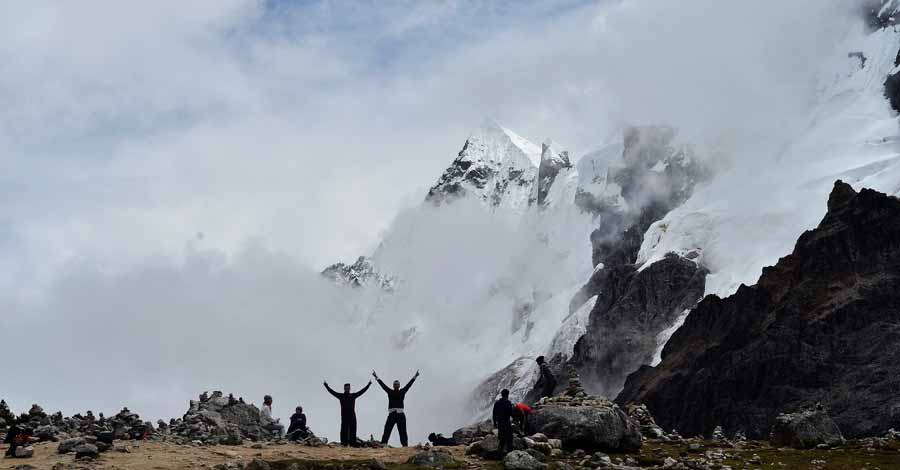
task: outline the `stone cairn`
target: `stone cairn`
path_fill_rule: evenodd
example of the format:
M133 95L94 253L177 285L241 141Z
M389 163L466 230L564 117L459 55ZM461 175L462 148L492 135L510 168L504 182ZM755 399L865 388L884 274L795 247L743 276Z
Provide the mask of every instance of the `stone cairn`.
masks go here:
M548 405L559 406L613 406L613 402L607 399L591 396L586 392L581 384L579 375L574 367L570 367L568 371L568 386L563 392L556 396L543 398L535 405L537 408Z
M258 441L270 441L276 438L272 433L260 426L260 411L255 405L246 403L242 397L235 398L233 394L226 396L220 391L215 391L210 394L206 392L202 393L197 400L190 401L188 410L181 419L171 419L168 424L159 422L160 438L177 441L181 443L239 445L245 440ZM311 431L309 437L300 443L313 446L326 444L326 440L316 437Z

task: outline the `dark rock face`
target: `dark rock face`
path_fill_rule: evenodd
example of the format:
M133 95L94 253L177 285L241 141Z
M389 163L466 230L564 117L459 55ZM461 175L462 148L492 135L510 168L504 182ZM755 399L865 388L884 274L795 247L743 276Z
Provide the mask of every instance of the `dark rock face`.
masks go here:
M830 417L824 407L817 405L816 407L795 413L783 414L776 417L769 439L773 445L786 446L802 449L825 445L830 447L842 445L845 441L837 425Z
M493 426L490 420L486 420L479 423L474 424L458 429L452 433L453 439L461 444L468 445L492 434L493 430Z
M612 179L620 186L625 206L591 205L590 209L601 217L601 226L591 234L592 261L595 266L603 264L573 298L569 306L570 313L575 312L591 298L597 295L597 300L590 314L587 332L576 344L569 364L576 367L590 392L611 397L620 391L628 374L651 362L658 349L657 339L660 333L672 326L683 313L696 305L704 291L706 270L695 262L672 255L639 272L634 264L645 233L649 226L689 198L695 185L709 177L707 170L693 158L691 148L674 145L675 129L663 126L631 127L624 132L623 158L625 167L610 170Z
M860 2L860 12L871 30L889 27L897 24L900 5L894 0L864 0Z
M678 318L697 304L704 292L706 270L689 260L672 254L639 272L630 264L602 270L604 291L598 298L591 314L586 334L576 343L571 363L577 367L581 376L590 390L603 396L614 397L622 388L627 376L643 365L650 364L659 347L658 334L676 322Z
M743 429L752 438L766 437L779 412L797 409L821 401L848 438L878 434L900 425L900 287L900 200L865 188L858 193L838 180L828 202L828 211L818 227L801 235L792 254L780 259L776 266L765 268L756 287L741 286L735 294L723 300L713 295L704 299L667 343L661 364L654 368L646 366L629 377L617 403L645 403L661 425L694 435L707 434L720 424L730 433Z
M567 151L556 152L552 145L545 143L542 146L542 152L541 161L538 170L537 195L537 203L541 205L545 204L548 193L556 178L560 171L566 168L570 168L572 165Z

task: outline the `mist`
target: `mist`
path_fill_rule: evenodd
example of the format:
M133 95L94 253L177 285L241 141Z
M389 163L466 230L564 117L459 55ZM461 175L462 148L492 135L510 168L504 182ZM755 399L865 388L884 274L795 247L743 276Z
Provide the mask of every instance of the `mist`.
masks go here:
M0 79L0 166L3 170L0 247L7 261L0 269L0 325L4 350L22 352L7 368L0 392L18 413L37 402L49 410L113 412L125 405L149 419L179 417L200 391L222 390L258 404L268 392L282 421L301 403L315 432L337 437L338 406L320 384L364 386L374 368L385 381L423 374L406 399L413 440L466 423L468 393L486 374L514 360L503 341L526 341L511 334L511 307L541 285L552 291L581 282L590 275L590 217L577 215L579 229L538 242L559 220L507 220L467 201L438 208L422 204L425 193L458 152L470 131L487 115L536 142L552 136L577 156L619 139L626 124L669 124L679 129L679 139L732 166L757 167L777 160L815 102L817 67L844 37L862 28L842 1L747 2L639 0L510 4L397 2L384 7L362 4L363 13L324 2L296 10L280 2L157 2L136 12L115 2L91 2L79 7L53 3L3 7L0 59L11 67ZM360 256L374 253L378 268L403 280L394 294L334 287L317 274L327 264ZM360 437L379 436L387 400L376 387L358 403ZM397 335L412 327L418 334L407 348L397 348ZM301 20L313 17L321 26L313 29Z

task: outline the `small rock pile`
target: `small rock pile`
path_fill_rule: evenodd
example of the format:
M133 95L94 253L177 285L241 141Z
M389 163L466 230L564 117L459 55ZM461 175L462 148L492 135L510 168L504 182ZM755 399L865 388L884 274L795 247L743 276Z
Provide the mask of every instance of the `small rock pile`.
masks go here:
M15 422L16 418L9 408L5 400L0 400L0 432L6 432L11 425Z
M643 437L650 439L662 439L666 438L666 434L662 428L658 426L645 404L628 404L626 407L626 413L640 425L641 433Z

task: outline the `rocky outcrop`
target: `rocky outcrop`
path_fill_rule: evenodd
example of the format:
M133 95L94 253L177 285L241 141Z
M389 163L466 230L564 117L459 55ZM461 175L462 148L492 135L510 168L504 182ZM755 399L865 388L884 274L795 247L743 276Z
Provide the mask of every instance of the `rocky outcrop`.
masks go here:
M386 275L379 272L375 269L374 265L370 259L364 256L360 256L354 264L337 263L326 267L320 274L337 285L357 288L369 286L373 286L378 287L387 292L393 292L397 280L392 276Z
M28 411L15 418L4 402L0 402L0 415L1 419L9 424L16 422L19 426L31 430L34 437L41 441L55 441L71 437L86 436L93 438L103 435L108 435L111 439L145 439L156 431L152 424L141 420L140 416L126 408L110 418L106 418L102 413L95 417L91 410L83 414L79 413L69 417L64 417L61 412L47 414L40 405L33 404Z
M537 187L537 205L544 205L551 187L560 171L564 169L572 167L568 151L560 150L555 147L552 141L548 140L542 144L541 160L538 168Z
M900 422L900 329L900 200L865 188L859 192L839 180L830 195L827 213L817 227L801 235L792 253L764 270L756 286L742 286L730 298L707 297L695 308L664 348L659 366L646 366L628 378L623 392L617 397L617 403L645 403L661 426L693 435L709 433L718 424L730 433L743 429L750 438L765 438L779 413L821 402L847 437L881 434Z
M590 390L603 396L614 397L622 388L628 375L643 365L651 363L661 344L660 334L696 305L703 296L706 270L690 260L672 254L640 271L630 264L602 270L603 278L600 282L604 287L592 311L586 333L576 344L570 363L576 366Z
M453 439L460 444L467 445L480 440L493 433L493 425L490 419L458 429L452 433Z
M617 452L628 452L635 451L641 447L642 441L639 425L613 402L588 395L580 385L577 375L573 374L569 379L567 388L562 394L540 400L526 422L528 433L539 433L549 438L561 440L564 447L572 449L584 449Z
M776 417L775 422L770 433L769 440L773 445L794 447L799 449L810 448L822 445L830 447L842 445L845 441L839 428L821 405L817 403L815 407L794 413L782 414Z
M240 445L244 439L256 441L261 440L269 440L273 438L272 434L260 427L260 411L255 405L245 403L242 398L235 399L233 395L224 396L221 391L214 391L211 395L205 392L199 396L199 400L191 400L189 409L181 419L173 420L169 423L168 430L171 434L193 441L199 441L210 444Z

